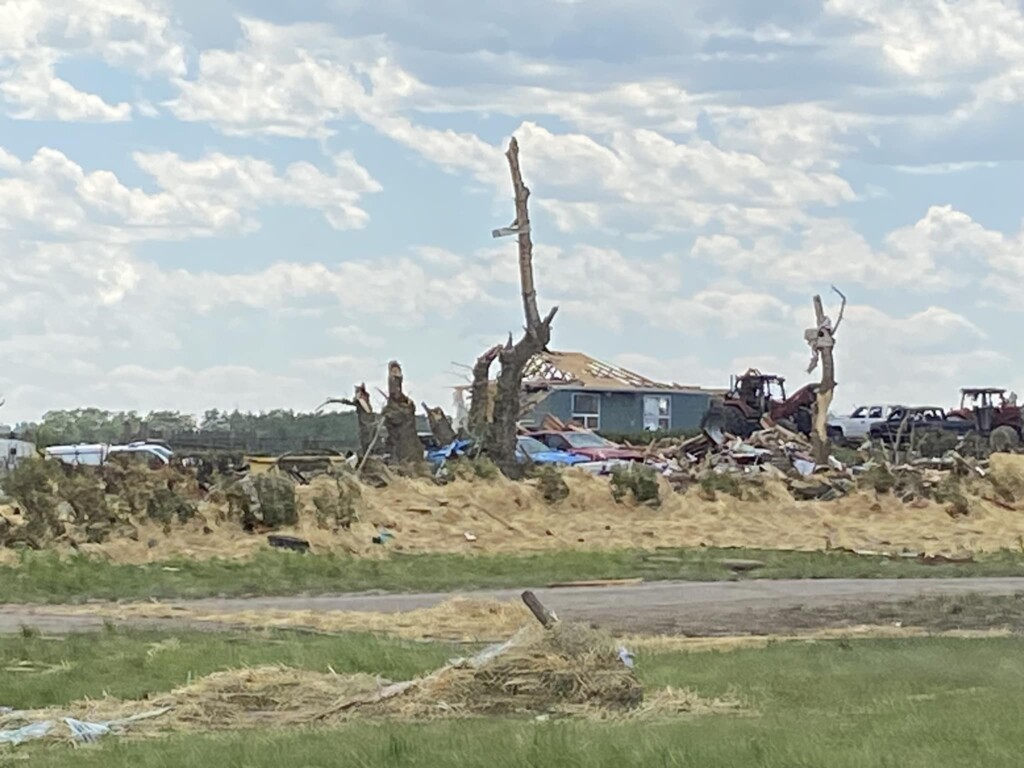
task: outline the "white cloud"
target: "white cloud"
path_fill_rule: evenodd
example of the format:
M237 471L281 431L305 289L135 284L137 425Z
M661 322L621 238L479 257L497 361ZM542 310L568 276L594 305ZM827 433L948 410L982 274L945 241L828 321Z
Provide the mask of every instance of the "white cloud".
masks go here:
M378 39L350 40L336 36L325 25L305 24L281 26L249 18L240 20L244 39L235 51L204 51L200 56L197 76L194 80L176 79L179 95L166 104L180 120L210 122L228 134L261 134L298 137L325 137L334 132L328 125L350 116L363 114L372 109L384 112L394 99L412 95L422 87L408 74L392 65L386 58L386 49ZM368 81L372 89L372 97L363 84Z
M369 216L357 205L363 195L381 190L379 184L347 153L334 157L330 175L305 162L292 163L281 174L266 160L212 153L190 161L170 152L133 154L137 166L153 178L160 191L154 194L124 185L114 173L107 171L88 172L57 149L42 148L27 162L9 159L2 166L10 175L0 179L0 226L45 227L55 234L120 242L156 239L173 240L230 231L251 232L259 227L258 221L245 214L270 205L291 205L319 210L334 229L349 229L365 227Z
M355 325L334 326L329 331L330 335L345 345L374 349L383 348L386 343L385 339L380 336L365 332L363 329Z
M884 0L825 0L825 12L857 20L864 28L855 38L862 44L879 50L894 69L906 75L933 78L938 75L990 68L1003 62L1024 60L1024 15L1017 0L909 0L895 4Z
M901 286L917 291L941 291L968 284L989 267L1013 272L1024 261L1021 238L1010 239L1001 233L985 229L967 215L948 206L932 206L921 219L911 226L900 228L888 234L881 249L875 249L848 223L838 220L814 220L802 233L798 245L792 246L778 236L768 235L745 242L735 236L715 235L698 237L690 254L695 259L712 263L736 273L747 274L754 271L766 280L791 286L804 287L828 282L876 287Z
M719 105L707 111L721 125L722 143L712 143L695 134L704 102L662 78L604 85L591 91L528 87L496 88L490 83L440 87L425 84L398 63L389 44L380 38L343 38L322 25L275 25L248 19L242 21L243 40L236 50L203 52L196 80L177 79L179 95L167 105L181 120L209 122L225 133L318 137L332 136L341 120L358 119L449 172L466 172L497 194L507 196L508 178L503 158L504 144L493 144L472 132L433 127L415 114L483 113L552 115L582 130L553 131L534 121L523 122L515 131L521 142L528 174L542 194L535 200L554 214L564 232L595 227L638 234L679 230L716 222L731 228L787 227L802 217L800 208L809 204L832 206L855 199L854 191L825 158L838 150L837 135L863 126L864 120L814 104L765 109Z
M179 39L180 35L161 6L146 0L6 0L0 6L0 93L10 106L10 114L17 119L87 122L116 122L130 119L131 107L126 103L111 104L99 95L82 91L56 74L55 66L76 57L95 55L114 67L130 67L134 73L179 75L185 72L184 49Z
M73 122L117 122L131 119L132 108L128 103L109 104L99 96L81 91L55 75L53 61L43 56L23 59L16 67L9 67L6 72L1 72L0 93L11 108L10 115L16 119L35 120L45 120L49 119Z

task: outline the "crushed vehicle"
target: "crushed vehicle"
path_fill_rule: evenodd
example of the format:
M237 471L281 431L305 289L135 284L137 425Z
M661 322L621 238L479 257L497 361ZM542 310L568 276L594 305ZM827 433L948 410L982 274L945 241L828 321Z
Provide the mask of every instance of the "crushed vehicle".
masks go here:
M764 373L752 368L740 375L732 377L729 391L720 399L712 403L701 422L701 429L705 431L721 432L745 438L762 428L761 421L766 415L775 423L792 432L809 435L812 427L812 407L815 401L816 384L807 384L787 398L784 377Z
M551 449L580 455L591 461L603 462L608 461L621 461L642 462L647 458L644 451L625 447L608 440L592 432L579 430L568 430L564 431L543 431L531 432L528 436L537 440Z
M594 474L610 472L612 462L595 461L582 454L550 448L540 441L525 435L517 436L516 457L521 464L529 462L540 465L548 465L579 468ZM463 456L470 450L473 444L473 440L457 440L449 445L426 451L425 458L431 464L439 467L449 460Z
M1015 393L1008 396L1006 389L996 388L962 388L960 407L949 412L949 418L963 420L971 423L974 431L982 437L988 439L991 449L997 451L1010 451L1020 446L1024 435L1024 424L1021 407L1017 405Z
M518 459L522 461L528 460L534 463L544 465L571 466L590 462L587 457L581 454L564 451L550 448L535 438L528 436L518 436L517 441L516 453Z
M939 432L949 432L959 437L964 437L975 430L973 422L960 418L949 418L943 408L932 406L899 408L893 411L885 421L872 425L869 432L871 440L887 444L908 441L926 431Z
M907 406L895 404L887 405L873 405L859 406L853 409L849 415L830 416L828 422L830 438L838 442L858 442L869 438L871 425L883 422L891 415L894 410L903 408Z

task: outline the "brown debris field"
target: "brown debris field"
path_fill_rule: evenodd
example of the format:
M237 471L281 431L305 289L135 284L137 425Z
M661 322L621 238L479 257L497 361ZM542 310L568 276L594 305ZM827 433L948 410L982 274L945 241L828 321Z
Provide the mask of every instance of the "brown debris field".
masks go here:
M831 501L796 501L779 481L761 481L742 499L720 492L710 501L698 486L676 493L663 480L660 506L640 505L628 497L620 502L613 500L607 479L570 471L564 474L571 493L555 504L545 500L535 481L513 482L502 478L465 480L437 485L426 479L395 478L384 488L362 487L357 507L358 520L348 528L325 526L316 513L314 499L335 481L323 476L297 488L299 522L277 532L308 539L314 552L335 552L370 558L387 558L393 553L511 553L566 549L599 550L713 546L812 551L832 548L936 554L982 553L1024 547L1024 456L994 454L989 478L965 482L968 514L951 514L949 505L922 498L908 505L892 495L863 489ZM268 546L265 534L245 534L212 503L199 502L199 518L168 528L145 522L139 523L135 537L113 537L102 543L79 542L76 550L122 563L158 562L181 556L193 558L245 558ZM1016 495L1010 502L995 498L987 484L995 481ZM382 528L394 534L383 546L371 541ZM17 554L0 549L0 558L12 563ZM0 514L17 523L9 506Z

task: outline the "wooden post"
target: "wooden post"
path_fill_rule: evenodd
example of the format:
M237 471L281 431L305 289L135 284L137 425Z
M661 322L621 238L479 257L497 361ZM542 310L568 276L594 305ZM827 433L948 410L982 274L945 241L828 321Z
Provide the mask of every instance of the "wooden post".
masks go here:
M539 623L546 629L550 629L557 621L557 617L542 604L532 591L527 590L522 593L521 598L533 614Z

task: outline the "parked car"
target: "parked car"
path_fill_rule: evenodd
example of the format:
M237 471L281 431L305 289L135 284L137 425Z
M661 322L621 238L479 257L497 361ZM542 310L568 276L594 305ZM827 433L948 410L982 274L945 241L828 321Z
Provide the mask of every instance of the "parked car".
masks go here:
M869 405L856 407L848 416L830 416L828 423L829 434L830 438L836 441L861 441L869 437L871 426L885 421L894 411L906 407L901 405Z
M931 407L908 407L895 409L884 422L877 423L870 426L870 439L890 444L896 441L898 435L900 441L909 440L912 434L919 436L924 431L947 431L961 437L974 430L973 422L959 418L948 418L943 408Z
M531 433L530 437L533 437L551 449L583 455L590 461L609 461L613 460L644 461L645 455L643 451L618 445L592 432L582 431L545 431Z
M170 463L173 453L168 447L157 443L135 442L126 445L84 444L51 446L43 449L44 455L70 465L100 466L112 456L123 455L134 456L153 466L165 466Z

